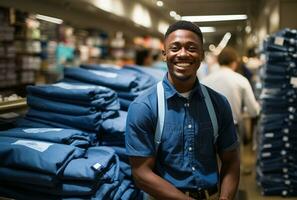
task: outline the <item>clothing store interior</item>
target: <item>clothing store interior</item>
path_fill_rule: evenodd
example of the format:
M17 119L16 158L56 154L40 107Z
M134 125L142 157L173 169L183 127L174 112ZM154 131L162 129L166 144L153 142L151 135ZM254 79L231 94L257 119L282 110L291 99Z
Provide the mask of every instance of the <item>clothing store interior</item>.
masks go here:
M297 0L41 0L0 0L0 199L94 199L111 200L148 199L154 197L154 190L136 183L135 175L136 165L132 169L131 158L140 154L129 154L132 129L143 130L143 134L150 134L151 142L138 138L144 144L154 146L154 133L144 129L141 124L132 126L132 112L128 112L135 99L144 100L148 91L156 91L157 83L171 82L175 72L169 72L170 56L176 53L176 59L191 59L197 47L180 47L181 55L177 52L178 40L167 49L166 43L178 32L172 31L168 37L163 38L169 26L179 21L188 21L200 28L203 38L197 39L197 33L192 32L204 50L200 65L195 76L195 84L202 85L227 100L230 107L231 125L236 132L238 160L238 181L235 193L227 198L222 196L226 187L220 187L220 156L217 157L217 176L213 180L220 200L266 200L297 199L297 145L296 141L297 77ZM208 174L197 166L188 168L196 173L189 174L197 180L197 188L191 190L197 190L201 197L193 197L189 192L184 194L195 199L209 199L212 194L203 181L212 180ZM198 155L197 160L201 159L200 147L186 147L187 141L180 147L182 152L197 151L193 153L175 154L182 156ZM213 100L214 113L207 107L211 120L208 124L210 132L216 132L212 116L227 108L218 108ZM190 125L181 122L175 134L180 134L181 141L186 140ZM218 117L215 121L218 129L217 143L224 139L220 133L228 134ZM185 192L151 166L152 170L176 190ZM194 141L203 138L198 134L206 132L197 126L193 134ZM189 64L184 63L176 65L176 73L182 73ZM139 107L135 121L143 120L148 114L141 112ZM158 152L167 138L173 144L179 141L163 135ZM191 98L192 89L186 94L175 91L177 96ZM151 117L151 127L154 131L159 117ZM178 164L172 161L172 165L186 165L184 156ZM173 106L168 113L180 111ZM158 161L158 154L146 155L154 158ZM212 144L203 148L213 149ZM152 113L149 107L143 109Z

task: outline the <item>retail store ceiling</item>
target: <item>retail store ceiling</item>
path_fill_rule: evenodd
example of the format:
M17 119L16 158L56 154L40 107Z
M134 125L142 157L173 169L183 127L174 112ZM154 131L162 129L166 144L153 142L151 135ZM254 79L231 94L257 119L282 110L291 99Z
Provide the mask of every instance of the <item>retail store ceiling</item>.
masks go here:
M107 2L107 0L103 1L97 0L44 0L40 1L32 0L1 0L0 5L14 7L22 10L51 16L61 18L65 21L77 26L86 27L91 27L95 28L99 27L110 32L115 32L120 29L127 34L132 36L139 35L146 35L148 34L159 37L163 37L161 33L155 30L148 29L141 26L135 28L135 24L130 21L118 16L94 7L94 2ZM156 6L156 0L122 0L125 4L137 3L141 2L149 8L153 19L163 19L170 23L174 21L172 17L168 16L170 11L174 11L181 16L196 15L203 15L246 14L249 18L255 14L257 6L260 0L163 0L164 6L160 7ZM211 43L218 44L226 32L230 32L233 36L233 40L243 37L243 31L247 23L247 20L243 20L239 21L209 22L197 23L201 26L210 26L215 27L216 31L212 33L205 33L205 40L207 41L207 45Z
M156 9L163 9L163 16L171 18L169 15L170 11L175 11L178 15L183 16L211 15L234 15L243 14L247 15L248 19L246 20L221 21L219 22L195 22L200 26L215 27L215 32L208 33L204 33L205 39L207 44L212 43L217 44L221 40L225 33L230 32L234 36L233 39L238 39L243 37L245 28L252 18L258 15L260 5L262 1L260 0L163 0L164 6L163 4L162 8L157 8L155 4L156 4L157 0L141 0L149 5L150 5Z

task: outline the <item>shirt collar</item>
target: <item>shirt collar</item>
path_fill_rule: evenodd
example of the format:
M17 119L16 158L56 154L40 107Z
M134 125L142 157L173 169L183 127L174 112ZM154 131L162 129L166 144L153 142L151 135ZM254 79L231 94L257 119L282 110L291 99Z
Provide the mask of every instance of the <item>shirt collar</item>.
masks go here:
M176 95L178 95L178 93L175 88L170 82L168 79L168 72L167 72L163 79L163 84L164 88L165 98L168 99ZM191 94L190 97L194 94L197 94L199 98L203 98L204 97L202 93L200 84L198 78L196 78L196 82Z

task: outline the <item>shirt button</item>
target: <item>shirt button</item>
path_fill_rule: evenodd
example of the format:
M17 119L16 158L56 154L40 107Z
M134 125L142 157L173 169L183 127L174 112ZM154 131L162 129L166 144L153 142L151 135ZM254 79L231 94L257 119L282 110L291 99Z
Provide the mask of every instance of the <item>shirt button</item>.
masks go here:
M191 151L192 151L192 147L189 147L188 150Z
M189 123L188 128L192 128L192 125L190 124Z
M195 171L196 170L195 167L192 167L192 171Z

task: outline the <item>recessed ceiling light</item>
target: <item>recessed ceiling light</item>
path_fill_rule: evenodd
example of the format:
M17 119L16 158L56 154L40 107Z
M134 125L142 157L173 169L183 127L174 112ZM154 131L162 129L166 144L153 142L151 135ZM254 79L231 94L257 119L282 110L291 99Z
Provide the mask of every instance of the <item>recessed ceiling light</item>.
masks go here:
M214 32L216 31L215 27L199 27L201 31L201 32L205 33Z
M162 7L164 5L163 1L157 1L156 4L158 7Z
M60 24L64 23L63 22L63 20L61 19L48 16L38 14L37 13L35 17L38 19L53 23Z
M175 17L177 13L174 11L170 11L170 15L171 17Z
M243 20L247 19L247 15L243 14L238 14L240 15L213 15L195 16L182 16L182 20L185 20L195 22L202 22L219 21L224 21L239 20Z

